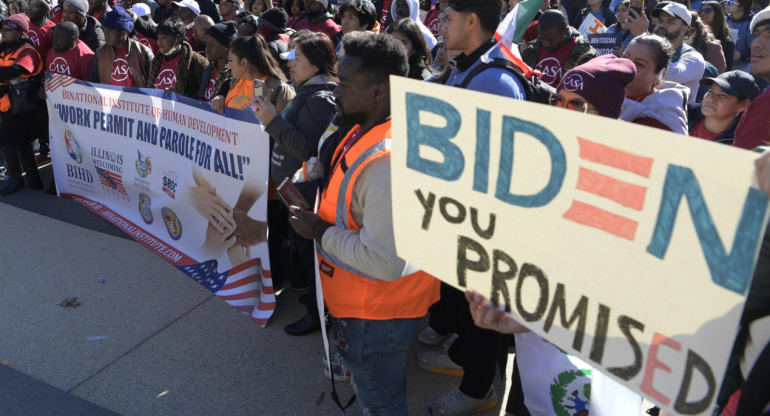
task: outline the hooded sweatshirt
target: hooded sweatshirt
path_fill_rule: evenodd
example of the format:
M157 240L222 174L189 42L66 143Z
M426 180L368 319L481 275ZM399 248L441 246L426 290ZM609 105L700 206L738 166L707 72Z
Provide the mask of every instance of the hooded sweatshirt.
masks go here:
M416 22L422 33L428 48L431 51L437 42L430 30L423 23L420 18L419 13L420 12L418 0L406 0L409 10L409 14L408 18ZM394 21L396 20L396 10L397 0L393 0L391 4L390 11Z
M673 132L685 135L688 135L687 117L685 107L690 89L682 85L669 82L666 82L663 89L654 92L639 102L626 98L623 104L620 119L626 121L632 122L635 120L643 118L652 118L660 122Z

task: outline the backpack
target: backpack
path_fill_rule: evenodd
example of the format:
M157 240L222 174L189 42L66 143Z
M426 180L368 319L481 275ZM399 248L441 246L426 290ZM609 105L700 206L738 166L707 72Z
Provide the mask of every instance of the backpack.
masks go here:
M491 62L487 63L482 62L474 68L457 87L463 88L467 88L468 84L479 74L489 68L494 68L505 69L516 77L523 86L525 95L525 100L544 104L548 104L551 95L556 93L556 89L546 83L541 81L535 73L529 78L525 77L523 73L510 62L506 59L500 58L494 58Z

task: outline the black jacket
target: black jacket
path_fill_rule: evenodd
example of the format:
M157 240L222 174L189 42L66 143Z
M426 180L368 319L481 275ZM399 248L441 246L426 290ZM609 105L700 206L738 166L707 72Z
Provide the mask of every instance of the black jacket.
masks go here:
M692 131L695 126L704 118L702 111L702 103L687 103L688 131ZM739 115L721 135L714 140L716 142L728 145L732 145L736 128L741 118Z
M86 16L85 27L80 27L80 40L84 42L93 51L95 51L105 43L104 34L101 25L98 20L91 16Z
M267 125L264 129L275 142L271 159L271 175L275 183L280 184L286 177L290 177L301 166L303 162L318 154L318 144L319 140L331 121L335 113L335 99L333 91L337 84L323 75L314 77L307 81L299 88L291 106Z

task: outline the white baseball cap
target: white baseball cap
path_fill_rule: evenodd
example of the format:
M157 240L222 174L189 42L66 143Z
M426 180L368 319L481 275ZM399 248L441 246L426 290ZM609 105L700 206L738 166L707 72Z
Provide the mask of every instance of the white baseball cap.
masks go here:
M690 27L692 21L692 17L688 9L683 5L679 3L672 2L659 9L654 9L651 13L652 17L659 17L660 13L664 12L672 16L677 17L681 19Z
M753 32L756 25L761 22L765 20L770 19L770 7L766 7L766 8L758 12L753 18L750 24L750 31Z
M201 14L200 13L200 8L198 4L195 0L183 0L176 2L176 1L172 3L174 5L178 7L182 7L187 8L193 11L197 15Z
M133 12L138 16L136 17L141 17L146 16L151 14L151 11L149 5L142 3L136 3L138 4L134 4L131 8Z

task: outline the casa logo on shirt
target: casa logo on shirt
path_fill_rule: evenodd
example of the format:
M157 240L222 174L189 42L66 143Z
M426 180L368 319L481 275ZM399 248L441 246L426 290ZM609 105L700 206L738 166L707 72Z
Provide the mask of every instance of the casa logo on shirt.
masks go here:
M37 33L35 31L31 30L29 30L27 34L27 35L29 38L34 44L34 45L39 47L40 45L39 37Z
M115 62L113 66L113 70L111 76L111 81L121 82L127 80L129 75L129 67L127 61L119 58L115 60Z
M561 64L556 58L550 57L542 60L536 65L535 69L543 74L542 75L541 80L547 84L554 85L561 79L562 75L562 69Z
M139 42L144 45L151 49L152 49L152 46L150 42L147 38L141 37L140 39L139 37Z
M583 91L583 80L581 75L577 73L573 73L564 79L562 83L564 88L569 91L574 92L579 91Z
M209 85L205 93L205 100L210 101L213 97L212 98L214 91L215 85L215 81L213 78L209 81Z
M170 69L164 69L158 76L155 81L154 86L157 89L164 89L174 87L176 82L176 76L174 71Z
M49 71L55 73L67 75L71 75L69 65L65 59L61 57L58 57L53 60L49 66Z

